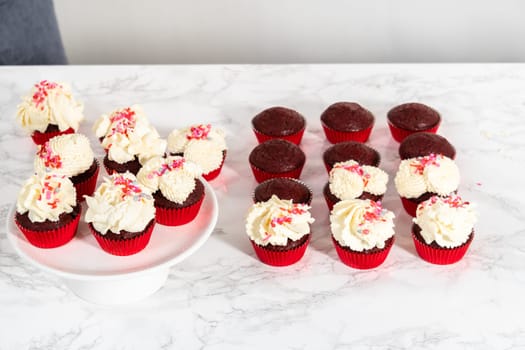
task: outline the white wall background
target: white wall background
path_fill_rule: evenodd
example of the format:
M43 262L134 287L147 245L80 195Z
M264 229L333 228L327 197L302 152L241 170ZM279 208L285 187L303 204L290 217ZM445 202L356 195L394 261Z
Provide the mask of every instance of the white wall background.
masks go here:
M360 0L102 0L55 0L55 7L67 54L72 64L113 63L263 63L312 62L455 62L525 61L525 1L517 0Z

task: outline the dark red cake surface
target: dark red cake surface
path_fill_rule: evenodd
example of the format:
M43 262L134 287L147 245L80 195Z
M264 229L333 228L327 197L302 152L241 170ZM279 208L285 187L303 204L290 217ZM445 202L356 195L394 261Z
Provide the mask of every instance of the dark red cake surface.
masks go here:
M279 139L272 139L260 144L253 149L250 154L249 159L250 164L264 171L272 173L282 173L291 171L299 168L303 166L306 158L304 152L296 145L288 141Z
M256 187L254 191L254 202L264 202L270 199L274 195L283 200L291 200L296 203L310 204L312 199L312 191L303 183L295 179L285 178L273 178L263 182Z
M432 128L439 124L441 120L441 118L438 112L429 106L419 103L407 103L395 107L390 110L387 115L388 121L393 125L398 128L411 131L424 131Z
M260 133L271 136L286 136L294 134L305 128L305 118L300 114L294 110L283 107L271 107L257 114L252 120L253 127Z
M399 154L402 159L417 158L415 157L426 156L432 153L435 154L441 154L454 160L456 153L454 146L449 143L447 139L437 134L424 132L419 132L407 136L401 143L399 149Z
M335 163L353 160L362 165L378 166L380 162L380 154L374 149L360 142L349 141L336 144L328 148L323 154L323 161L327 167L332 168Z
M334 130L345 132L355 132L367 129L374 125L374 117L371 112L356 103L350 102L338 102L329 106L321 115L321 120L324 124L326 126Z

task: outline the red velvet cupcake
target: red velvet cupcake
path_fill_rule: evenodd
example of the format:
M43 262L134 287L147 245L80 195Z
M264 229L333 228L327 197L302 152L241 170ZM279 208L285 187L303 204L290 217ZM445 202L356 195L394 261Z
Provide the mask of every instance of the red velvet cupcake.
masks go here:
M256 203L250 208L246 221L246 232L249 237L255 252L258 257L263 263L274 266L285 266L293 264L300 260L303 256L309 243L310 235L310 225L314 221L309 212L310 207L305 204L295 204L290 200L282 200L274 195L268 201Z
M334 144L347 141L366 142L369 137L373 127L375 119L372 113L358 104L349 102L339 102L331 105L321 114L321 122L328 141Z
M76 192L72 183L67 177L54 174L49 174L45 175L33 175L30 179L26 181L19 194L17 202L17 208L15 216L15 222L20 230L31 244L37 247L44 248L52 248L62 246L71 240L75 236L79 221L81 208L76 201Z
M291 178L272 178L261 183L254 189L253 199L254 203L262 202L266 202L274 195L283 200L290 200L294 203L300 203L310 205L312 200L313 194L310 188L304 182Z
M95 192L93 196L86 196L87 209L85 219L89 226L92 233L103 250L112 255L125 256L138 253L146 247L150 239L155 223L155 211L153 198L149 190L138 183L135 176L129 172L122 174L115 174L105 180Z
M451 159L455 159L456 152L454 146L444 137L433 133L423 132L418 132L408 136L400 143L399 150L399 155L402 160L416 157L427 156L431 154L441 154Z
M255 147L250 153L249 160L255 179L259 183L268 179L279 177L299 178L306 160L304 152L296 145L288 141L277 139L273 139L262 143Z
M179 156L171 156L166 158L154 158L147 162L139 172L137 176L139 182L150 190L153 194L156 211L156 220L159 224L171 226L176 226L185 224L191 222L197 215L199 211L205 195L204 183L198 178L203 170L197 165Z
M277 138L289 141L297 145L300 143L305 130L306 122L305 118L300 114L294 110L283 107L272 107L262 111L252 119L252 126L259 143L264 142L268 140Z
M407 103L395 107L390 110L387 115L388 123L391 133L394 139L399 142L403 141L408 136L417 132L425 132L436 133L441 122L441 116L437 111L426 105L419 103Z
M72 96L70 86L64 83L57 83L44 80L35 84L30 93L24 97L22 102L18 107L17 118L23 128L30 133L35 144L39 145L43 144L51 138L59 135L73 133L79 128L79 123L84 119L83 110L83 104L75 100Z
M323 161L328 174L333 167L335 163L343 162L353 160L363 166L364 165L378 167L381 159L378 151L360 142L349 141L335 144L328 148L323 154Z

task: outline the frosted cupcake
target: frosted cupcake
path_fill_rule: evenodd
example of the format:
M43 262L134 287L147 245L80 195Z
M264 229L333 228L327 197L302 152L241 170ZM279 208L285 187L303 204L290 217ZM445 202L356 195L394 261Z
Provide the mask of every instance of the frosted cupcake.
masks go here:
M67 177L54 174L34 175L25 182L18 196L15 222L28 241L33 245L42 248L52 248L64 245L74 237L79 223L81 208L76 201L76 192L72 182Z
M64 83L57 83L44 80L35 84L29 94L23 98L22 102L18 106L17 119L21 125L27 132L31 134L33 141L38 145L45 143L50 138L62 134L73 133L78 130L80 122L84 119L83 110L83 104L75 100L72 95L69 85Z
M54 137L38 147L37 154L34 161L35 172L40 174L53 173L69 177L76 189L77 199L79 201L83 200L83 195L92 195L95 189L99 167L98 163L94 157L94 154L87 137L81 134L68 134Z
M310 206L303 204L295 204L290 200L282 200L274 195L267 201L254 204L249 210L246 221L246 232L259 259L264 263L275 266L284 266L293 264L300 260L303 256L307 247L310 237L310 224L314 222L309 211Z
M330 225L334 244L338 255L342 262L349 266L359 269L368 269L376 267L382 264L385 260L394 242L394 214L382 207L381 203L368 200L354 199L341 201L335 204L330 216Z
M114 255L124 256L134 254L144 249L149 242L155 222L155 211L153 199L149 190L138 183L134 175L128 172L123 174L114 174L108 178L98 187L93 196L86 196L87 209L85 219L91 231L103 250Z
M190 222L197 216L205 196L205 191L204 184L198 178L202 173L201 168L196 164L185 160L185 158L178 156L172 156L165 158L158 157L152 159L145 164L139 172L137 176L139 182L150 190L153 194L156 211L156 221L161 224L171 226L183 225Z
M397 191L401 198L404 207L408 214L415 217L417 205L435 195L442 196L447 196L457 191L460 179L459 170L454 160L440 154L429 154L431 155L402 160L394 180Z
M476 221L476 214L473 209L471 204L455 194L443 198L435 196L426 201L422 202L417 208L417 217L413 219L412 234L416 250L422 259L433 264L451 264L460 260L465 254L473 239L474 233L474 225Z
M106 169L110 174L114 172L121 173L128 171L136 175L140 168L145 162L151 158L164 155L166 147L166 141L161 139L157 131L149 122L140 106L136 105L129 107L116 110L108 115L104 114L96 121L93 128L103 147L107 153L103 161Z
M172 155L177 155L184 156L184 158L199 165L202 169L204 178L209 181L214 179L220 174L227 152L227 146L225 141L224 132L220 129L213 127L209 124L197 124L184 129L177 129L172 131L168 137L168 152Z
M388 180L388 174L377 167L365 165L361 166L355 160L351 160L343 162L336 163L329 173L329 180L323 189L323 193L330 211L336 203L342 200L355 199L369 199L375 201L380 201L386 191L386 187Z

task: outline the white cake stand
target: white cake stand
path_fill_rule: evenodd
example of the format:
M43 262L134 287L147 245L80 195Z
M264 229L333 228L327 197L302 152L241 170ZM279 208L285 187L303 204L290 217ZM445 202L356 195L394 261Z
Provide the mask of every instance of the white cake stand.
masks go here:
M17 253L34 265L45 271L59 276L73 293L86 301L98 304L124 304L140 300L152 294L162 287L167 279L170 267L184 260L205 243L215 227L218 216L218 206L216 197L211 187L206 181L202 180L205 186L205 197L198 215L192 222L185 225L172 227L156 224L149 243L145 249L137 254L125 257L114 256L104 252L90 232L82 216L76 237L64 246L51 249L43 249L32 246L18 229L14 221L16 206L12 207L8 215L7 225L7 236ZM85 213L85 203L82 211Z

